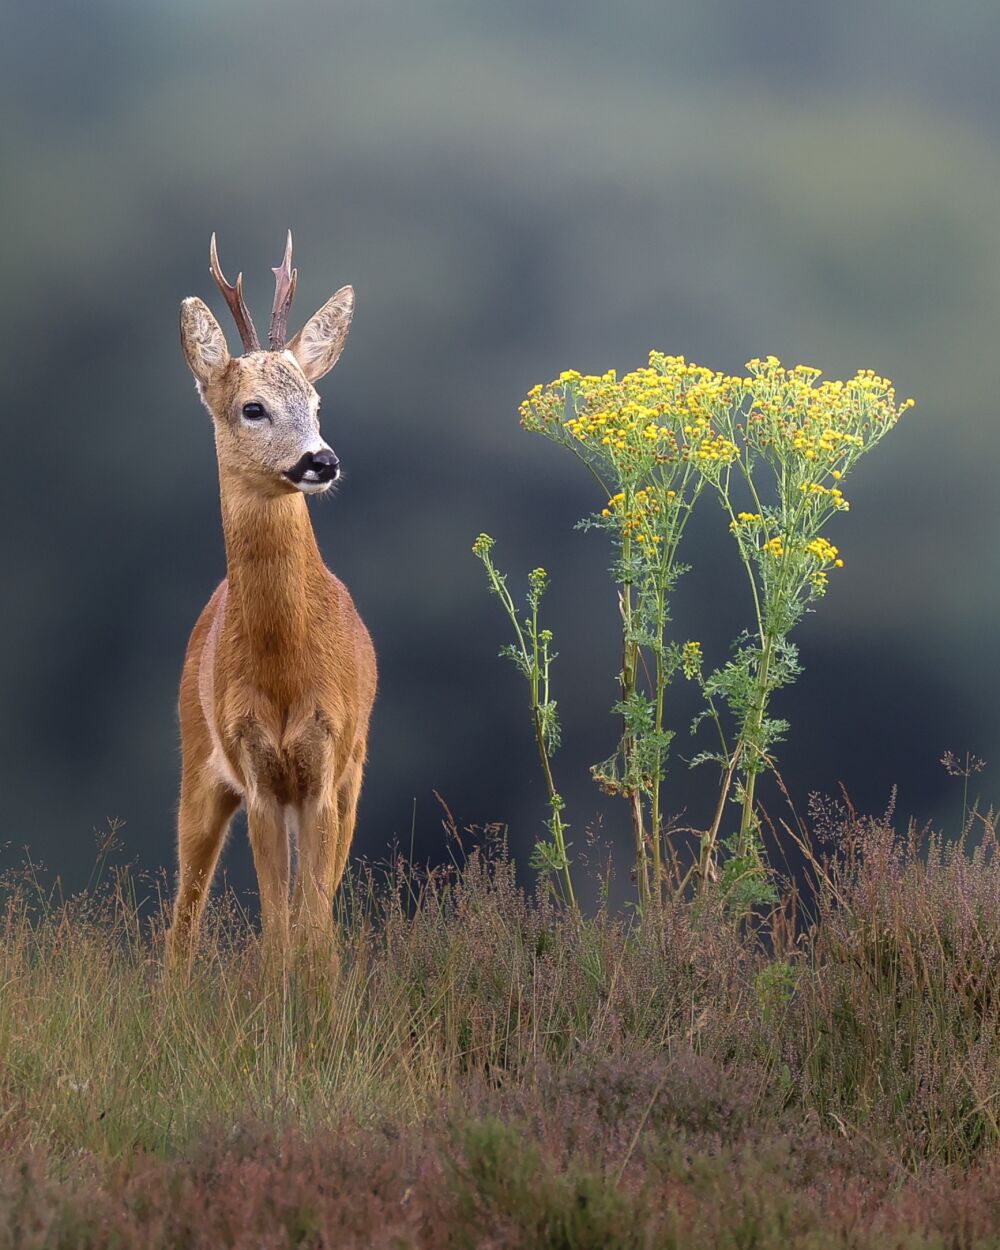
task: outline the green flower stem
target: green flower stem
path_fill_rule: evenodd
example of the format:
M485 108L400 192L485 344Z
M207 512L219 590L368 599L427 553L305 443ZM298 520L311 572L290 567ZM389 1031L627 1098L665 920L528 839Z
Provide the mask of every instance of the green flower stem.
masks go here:
M781 567L776 584L765 583L759 591L753 565L742 536L730 496L730 473L727 469L725 484L721 490L725 507L737 536L739 553L747 575L753 601L756 624L761 646L761 655L754 683L755 695L752 712L740 732L725 776L720 803L724 805L736 773L735 761L746 755L749 742L759 741L767 709L770 693L768 686L773 650L778 639L768 629L767 619L768 611L789 590L785 586L786 568L790 566L790 555L784 558L789 562ZM756 777L759 770L759 748L755 747L753 758L748 757L744 766L746 773L742 796L739 840L742 846L752 825ZM784 535L789 538L799 531L805 506L805 497L796 507L794 516L789 518L787 511L788 485L786 478L786 467L782 465L782 475L779 492L783 513L782 519ZM751 493L758 514L762 516L764 509L752 477L752 465L739 460L738 465Z
M565 828L561 816L563 801L555 786L548 752L545 743L540 710L536 702L532 708L533 720L538 751L549 795L549 803L552 814L551 829L562 866L561 871L565 900L574 912L578 909L572 882L565 838Z
M656 651L655 678L655 711L654 728L657 744L655 752L650 811L652 838L653 880L657 906L662 902L661 815L660 809L663 771L661 737L663 729L665 694L667 679L664 662L662 640ZM657 588L657 620L663 622L665 613L665 581L661 575Z
M661 635L656 648L654 684L654 729L656 744L654 759L650 801L650 820L652 844L652 877L656 904L661 905L663 873L662 854L661 803L663 776L663 750L661 745L664 721L665 694L669 678L665 663L665 654ZM662 555L656 585L656 620L661 630L665 624L667 583L669 571L672 566L677 544L673 542Z
M742 726L729 758L712 827L703 842L699 869L703 884L714 864L713 855L728 796L735 778L738 765L746 746L746 726ZM730 492L731 472L731 466L725 472L724 483L720 480L720 495L737 539L738 551L747 576L753 602L757 631L761 641L762 656L768 645L765 629L763 609L752 562L741 534ZM746 832L748 807L746 801L747 789L752 807L753 793L752 778L748 778L744 791L744 803L741 818L741 841ZM758 514L762 514L763 509L751 476L750 467L741 465L743 475L749 485ZM713 707L713 715L721 737L721 722ZM763 714L759 681L757 703L761 708L761 722Z
M716 876L715 852L725 811L725 806L742 753L742 743L737 743L727 768L712 824L708 832L702 839L697 866L700 884L703 891Z
M645 912L649 902L649 876L641 792L634 771L636 748L635 739L623 717L623 735L624 777L630 780L629 798L635 845L635 864L640 912ZM634 640L632 580L624 580L620 597L620 607L623 625L623 662L620 680L623 703L627 705L637 689L638 647ZM622 552L625 578L631 579L630 567L632 548L632 538L627 532L623 539Z
M546 745L542 713L542 703L549 705L549 674L551 658L548 651L548 642L543 639L539 648L538 609L538 597L532 597L531 635L533 646L533 657L531 667L531 708L537 747L548 791L551 813L551 829L562 868L563 887L566 901L573 910L578 910L571 877L565 839L565 829L561 815L563 800L555 786L548 749ZM540 680L543 686L541 702L539 698Z
M759 739L768 702L768 682L774 639L767 635L763 645L757 677L757 700L752 713L753 721L750 734L744 733L737 745L737 750L745 748L747 738ZM753 807L755 783L759 767L759 759L755 758L746 765L747 774L743 792L742 809L740 828L740 844L744 846L753 818ZM755 756L759 757L759 747L754 747Z
M531 614L523 628L504 576L495 568L489 553L493 542L487 535L481 535L473 547L474 552L484 565L490 589L500 601L513 628L516 641L512 654L529 684L531 713L537 749L546 784L551 815L550 827L556 850L565 903L575 912L579 910L573 886L565 836L566 826L560 814L565 803L555 784L543 710L550 709L550 667L553 658L549 650L550 635L538 628L538 603L542 588L542 583L534 583L529 596ZM543 570L536 570L540 577L544 579Z
M653 780L650 804L650 815L655 896L658 905L662 900L663 860L663 836L661 810L662 788L664 770L662 740L664 725L665 695L672 673L668 671L663 641L663 632L667 623L667 596L670 573L674 568L678 549L687 523L704 482L701 478L696 484L689 504L678 504L677 519L672 523L669 539L661 556L656 584L656 620L659 631L655 668L654 715L655 751ZM684 499L692 471L689 462L678 489L678 498Z

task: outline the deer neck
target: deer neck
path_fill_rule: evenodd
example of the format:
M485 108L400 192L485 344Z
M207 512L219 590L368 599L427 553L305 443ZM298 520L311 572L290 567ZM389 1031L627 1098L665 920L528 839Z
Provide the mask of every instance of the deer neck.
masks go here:
M327 577L303 494L288 492L266 497L223 470L220 480L223 525L227 560L228 588L226 612L227 632L238 644L254 678L271 686L283 684L283 675L307 672L310 629L317 582Z

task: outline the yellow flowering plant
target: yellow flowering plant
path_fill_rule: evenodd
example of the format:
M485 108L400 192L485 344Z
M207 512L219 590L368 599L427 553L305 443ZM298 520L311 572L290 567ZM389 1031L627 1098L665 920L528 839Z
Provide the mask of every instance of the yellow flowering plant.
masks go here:
M862 455L877 445L914 401L898 404L891 382L866 369L847 381L820 381L820 371L803 366L787 369L774 357L748 362L746 376L727 376L674 356L652 351L648 366L624 375L565 372L546 386L534 386L519 409L523 427L571 450L593 475L605 502L579 525L604 530L612 543L622 631L620 698L612 710L621 717L621 736L612 757L591 769L601 787L628 800L635 845L635 864L640 910L661 899L670 864L674 894L682 894L693 880L718 883L721 895L738 915L773 897L754 802L756 777L773 763L771 751L788 727L768 714L773 693L793 681L801 669L790 634L810 605L825 593L831 572L844 567L840 553L825 531L833 517L850 509L841 484ZM672 593L685 567L677 559L685 528L698 498L706 488L720 501L747 575L754 612L754 625L735 640L733 659L706 675L700 643L668 639ZM706 718L715 723L720 746L695 758L719 763L722 780L715 813L686 872L668 839L662 792L672 734L666 723L666 690L678 674L701 685L706 704L691 730ZM537 598L522 631L505 584L488 559L492 540L481 535L475 548L516 629L517 643L509 652L532 682L535 725L543 724L548 696L548 658L544 660L544 696L538 701ZM550 867L569 872L558 797L546 758L545 733L537 734L553 807ZM723 838L722 827L730 797L742 807L738 830ZM724 710L735 725L727 735Z
M821 371L802 365L787 370L774 356L748 361L746 378L718 378L696 396L707 418L738 450L719 472L712 468L705 477L725 511L749 582L755 619L753 628L736 641L734 659L703 680L708 716L716 721L723 749L698 758L717 759L724 771L723 792L714 822L703 841L699 865L704 879L713 867L724 802L734 781L741 812L739 831L725 844L729 853L723 885L752 904L756 890L763 892L758 822L754 810L755 779L769 765L771 749L787 730L787 722L767 717L772 694L799 674L797 651L788 636L812 603L826 592L830 572L844 567L839 551L823 532L836 515L850 509L840 484L863 455L879 443L914 401L898 404L891 382L866 369L847 381L820 381ZM719 697L727 704L738 725L735 744L727 748L716 708ZM737 496L749 501L751 510L738 510Z
M621 717L622 730L615 753L591 771L605 792L622 796L628 801L635 846L635 867L641 909L661 893L666 855L662 794L672 733L665 725L665 694L675 674L690 667L692 654L666 639L672 591L685 568L676 556L692 509L704 485L736 455L736 448L695 396L712 393L715 375L681 357L651 353L648 366L619 377L614 371L595 376L568 370L547 386L533 388L520 408L523 427L568 448L590 470L607 502L580 525L605 531L612 543L622 629L622 661L619 676L620 698L611 711Z

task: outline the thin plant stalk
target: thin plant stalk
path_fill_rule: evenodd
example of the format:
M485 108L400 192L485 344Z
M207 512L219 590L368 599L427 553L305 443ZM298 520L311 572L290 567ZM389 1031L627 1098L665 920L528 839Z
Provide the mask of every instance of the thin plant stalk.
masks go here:
M535 569L530 576L528 600L530 613L522 625L517 609L506 583L506 577L493 564L490 554L494 539L482 533L473 546L473 551L484 565L490 589L499 600L513 628L516 642L501 653L514 661L528 681L530 696L530 710L536 746L546 785L550 815L548 826L552 835L552 853L547 853L541 843L535 847L540 856L539 865L557 870L565 903L576 913L578 908L571 874L565 823L562 816L564 801L556 786L551 761L551 751L558 742L558 723L555 717L555 705L550 696L550 670L554 655L550 652L551 632L539 628L539 602L546 585L545 570Z
M620 679L623 705L628 705L637 691L638 647L633 638L634 625L633 618L632 582L625 580L619 598L623 625L623 661ZM648 864L641 792L637 783L633 782L629 795L629 802L635 848L635 868L640 912L648 907L650 893ZM636 746L634 735L628 727L627 719L623 715L623 731L622 746L627 776L634 758ZM627 578L632 554L630 535L626 533L623 542L623 564Z

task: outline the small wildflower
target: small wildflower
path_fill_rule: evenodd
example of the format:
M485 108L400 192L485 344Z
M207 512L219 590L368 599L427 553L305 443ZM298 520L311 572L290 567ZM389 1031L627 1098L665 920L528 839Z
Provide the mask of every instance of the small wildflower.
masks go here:
M806 551L813 555L822 563L833 563L838 558L838 549L822 537L818 537L806 545Z
M701 645L699 641L689 641L684 644L681 655L681 663L684 676L690 680L698 676L701 671L703 660Z

